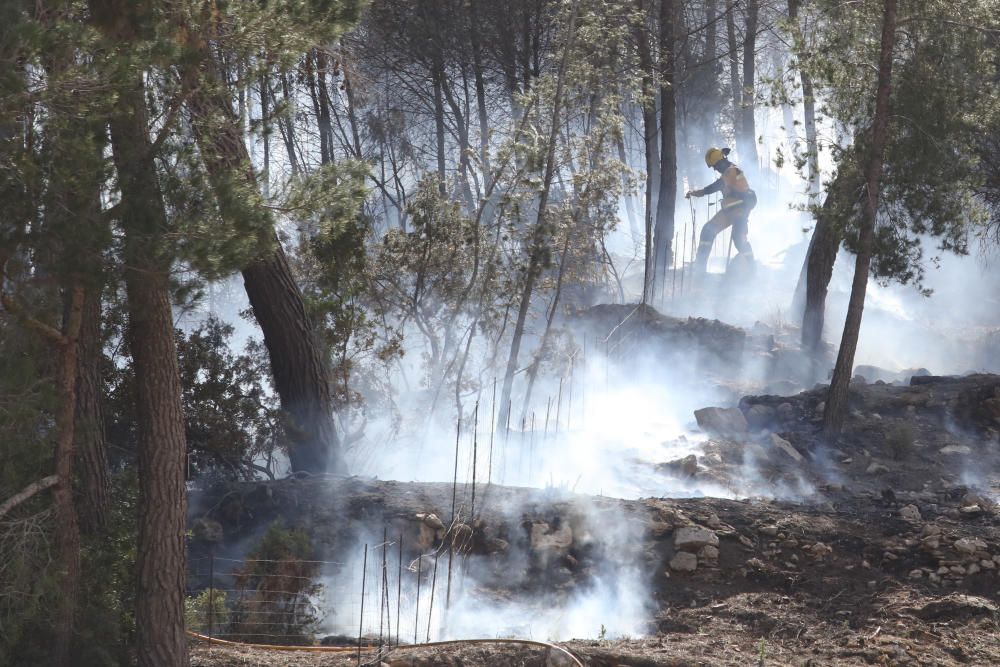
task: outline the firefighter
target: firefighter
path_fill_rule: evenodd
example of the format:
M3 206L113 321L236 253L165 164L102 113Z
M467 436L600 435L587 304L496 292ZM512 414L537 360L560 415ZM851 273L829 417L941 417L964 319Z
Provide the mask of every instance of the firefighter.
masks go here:
M727 227L732 226L732 240L738 252L737 260L751 264L753 260L752 248L747 239L749 214L758 201L756 195L750 187L744 172L727 159L730 149L712 147L706 152L705 159L707 166L716 170L721 175L715 182L704 188L687 192L686 197L699 197L721 191L723 197L719 210L704 226L701 233L694 270L704 273L707 268L707 263L715 237Z

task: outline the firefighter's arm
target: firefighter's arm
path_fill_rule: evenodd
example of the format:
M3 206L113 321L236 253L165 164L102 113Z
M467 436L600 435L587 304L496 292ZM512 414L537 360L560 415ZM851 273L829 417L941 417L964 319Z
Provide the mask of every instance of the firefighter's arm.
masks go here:
M684 195L688 198L692 196L696 197L700 197L717 192L723 189L723 180L720 176L716 181L702 189L690 191Z

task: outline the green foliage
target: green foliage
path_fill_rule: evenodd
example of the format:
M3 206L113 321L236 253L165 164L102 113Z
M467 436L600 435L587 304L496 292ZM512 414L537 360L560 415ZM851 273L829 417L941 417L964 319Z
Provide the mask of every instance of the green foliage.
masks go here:
M929 2L913 8L917 15L904 17L895 53L888 142L882 179L872 270L875 277L883 281L913 282L920 288L924 273L925 235L934 237L938 252L967 253L969 238L979 232L986 218L980 197L984 175L979 163L984 156L976 150L990 95L990 81L996 77L996 64L985 56L990 38L987 30L971 30L950 20L958 10L969 24L987 26L996 22L995 14L975 0L966 0L959 11L953 3ZM836 22L837 29L821 30L815 53L805 64L822 92L825 113L853 131L854 146L838 154L838 169L850 169L858 175L849 178L860 187L837 203L835 215L849 248L854 248L862 206L861 175L868 159L867 147L873 110L876 68L868 65L877 61L881 3L866 2L850 5L819 3L815 6L820 22Z
M212 471L228 478L252 479L262 472L273 476L271 465L275 452L282 445L283 433L280 414L276 399L263 383L270 374L266 353L257 342L249 342L243 354L234 354L231 347L233 328L211 317L189 334L177 333L177 344L190 465L193 473Z
M219 628L225 628L229 622L229 613L226 606L226 593L209 588L195 595L188 596L185 601L185 623L189 630L205 634L212 630L214 636Z
M258 545L248 553L244 567L234 574L235 586L239 591L230 606L230 621L227 632L243 641L265 641L269 643L310 644L321 619L316 601L322 587L314 581L319 574L319 565L309 535L300 529L289 529L276 522L270 526Z

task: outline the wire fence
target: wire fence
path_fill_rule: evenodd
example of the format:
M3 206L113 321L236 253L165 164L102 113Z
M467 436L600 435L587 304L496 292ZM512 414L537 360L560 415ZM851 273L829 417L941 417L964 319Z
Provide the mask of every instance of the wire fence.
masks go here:
M248 643L287 645L313 645L319 637L325 645L390 647L401 644L430 642L444 636L449 597L455 593L448 575L453 563L459 568L461 557L442 544L435 553L423 554L411 561L402 548L402 535L392 540L386 537L378 543L364 545L358 558L345 562L286 559L231 559L210 555L189 560L186 617L188 630L213 638Z

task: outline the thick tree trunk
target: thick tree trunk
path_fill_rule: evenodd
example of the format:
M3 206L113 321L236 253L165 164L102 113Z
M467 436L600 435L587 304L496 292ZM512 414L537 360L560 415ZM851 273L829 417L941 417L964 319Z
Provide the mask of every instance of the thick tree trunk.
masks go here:
M744 169L749 169L753 174L760 168L756 140L755 109L755 63L756 35L758 30L759 8L758 0L747 0L746 7L746 21L743 48L743 70L741 104L740 139L737 148L740 153L740 162Z
M59 350L60 361L59 380L60 407L57 419L58 437L56 452L56 474L59 480L53 491L54 499L60 570L60 594L55 614L52 664L61 667L69 667L75 661L70 657L80 585L81 565L81 547L78 515L73 495L75 444L74 432L77 396L76 391L78 367L78 340L80 332L84 299L83 287L75 286L66 290L66 315L62 330L63 340Z
M149 141L143 84L140 73L120 95L117 114L111 118L111 138L123 208L121 219L125 234L124 254L129 316L128 337L135 372L138 425L139 518L138 523L136 625L138 666L142 667L183 666L188 664L184 617L186 492L184 480L186 445L180 382L170 296L170 263L162 249L168 224Z
M106 523L110 503L108 464L104 430L102 361L103 357L101 333L101 295L97 289L87 289L82 309L82 319L79 336L76 423L75 432L79 487L81 524L85 532L92 534L100 532Z
M656 298L657 284L663 281L672 260L677 179L676 114L674 77L674 38L674 0L660 0L660 29L659 38L661 77L660 82L660 178L654 237L655 252L653 273L654 279L650 291L652 299Z
M885 148L887 142L891 87L892 65L896 25L896 0L885 0L884 7L875 112L870 156L866 172L867 190L865 200L865 213L860 230L855 271L844 329L824 414L824 433L829 442L835 442L841 431L848 409L848 392L859 336L869 274L879 200L879 191Z
M793 305L794 309L802 309L802 348L818 362L822 357L821 351L826 309L826 297L840 245L844 237L843 223L851 214L859 200L857 195L864 187L864 182L856 164L857 156L853 151L843 157L837 170L837 174L829 185L823 205L816 211L816 227L813 232L800 281L801 285L796 288L796 299L805 300L802 306ZM814 374L817 381L827 379L820 376L826 371L816 368Z
M346 471L334 420L334 408L323 350L306 310L301 291L295 281L280 241L274 237L270 253L246 267L242 273L247 294L256 319L261 328L270 358L275 387L288 421L286 425L289 441L289 458L293 470L320 473ZM200 88L193 90L188 99L196 133L209 176L217 194L222 215L228 217L237 228L263 224L273 230L273 218L262 201L234 201L229 190L230 178L242 178L256 189L256 178L237 122L227 101ZM204 75L211 78L215 65L207 59ZM275 233L256 229L255 233Z

